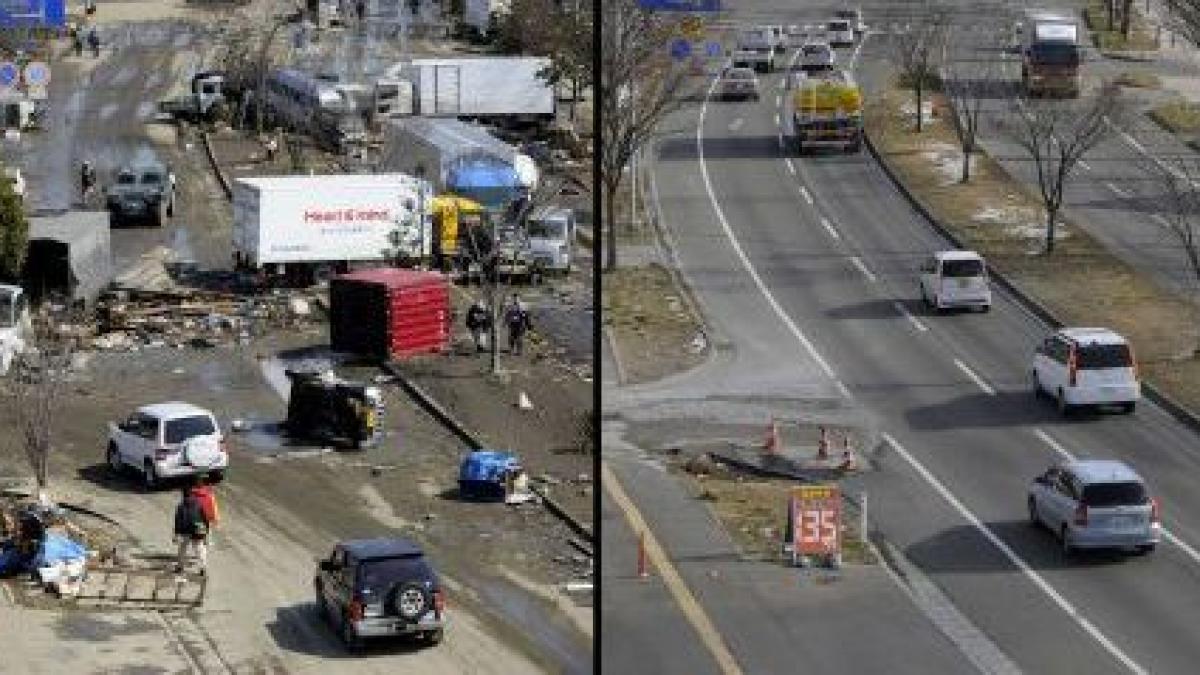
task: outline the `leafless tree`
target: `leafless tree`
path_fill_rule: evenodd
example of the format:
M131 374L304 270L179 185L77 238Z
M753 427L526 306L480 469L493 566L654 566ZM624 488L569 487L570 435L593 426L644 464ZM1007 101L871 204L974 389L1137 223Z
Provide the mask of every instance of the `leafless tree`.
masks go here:
M923 129L922 107L926 90L937 85L940 61L945 57L946 39L950 22L950 11L939 3L927 1L917 12L917 20L902 31L892 36L891 49L902 86L913 89L916 106L916 130L919 134Z
M15 432L9 436L19 448L35 479L40 501L48 502L49 468L51 456L56 448L56 430L62 419L62 403L72 380L72 367L78 339L70 327L83 323L78 312L52 312L42 309L32 315L32 345L16 357L2 386L6 405L15 419Z
M606 248L605 271L613 271L617 266L615 205L625 172L638 152L654 135L661 121L682 104L686 73L670 61L667 48L676 27L671 19L642 9L635 0L607 0L602 4L601 69L599 98L601 134L599 169L604 202L602 211Z
M1143 163L1147 173L1152 177L1152 184L1160 190L1154 197L1154 202L1159 211L1151 220L1162 228L1165 233L1178 244L1187 261L1195 283L1195 290L1200 292L1200 160L1180 156L1173 159L1151 158Z
M988 99L995 96L999 82L996 63L993 59L952 60L943 66L941 74L944 92L950 105L949 121L956 135L963 158L960 183L969 183L971 159L977 148L977 138L983 110Z
M1164 0L1168 12L1167 20L1168 28L1176 34L1181 36L1193 45L1200 46L1200 0Z
M1023 149L1036 168L1039 192L1046 218L1046 254L1053 253L1057 220L1063 204L1066 184L1081 159L1102 140L1123 112L1120 87L1110 82L1103 85L1094 98L1034 103L1019 99L1015 99L1013 115L999 122L1007 136Z

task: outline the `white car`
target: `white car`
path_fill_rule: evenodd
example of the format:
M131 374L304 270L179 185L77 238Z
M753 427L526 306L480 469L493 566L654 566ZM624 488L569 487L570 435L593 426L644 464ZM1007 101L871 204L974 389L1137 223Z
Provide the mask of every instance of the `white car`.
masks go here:
M836 54L828 43L815 41L811 41L804 44L801 48L800 69L806 72L833 69L836 64Z
M1154 550L1162 535L1160 507L1158 500L1151 497L1142 477L1121 461L1089 459L1072 461L1052 466L1043 474L1035 478L1028 491L1027 504L1031 525L1045 527L1058 535L1064 554L1069 556L1081 549L1117 548L1130 549L1144 555Z
M1055 399L1060 410L1065 416L1078 406L1118 405L1126 413L1133 412L1141 393L1133 350L1124 337L1107 328L1062 328L1047 338L1035 351L1032 370L1033 387L1036 395L1047 395Z
M852 45L855 41L855 32L851 22L844 19L834 19L827 22L825 26L825 33L830 44L836 46L847 46Z
M210 411L188 403L178 402L166 402L140 407L122 423L109 422L109 437L106 460L112 470L119 473L127 466L140 471L147 489L157 487L162 479L208 473L215 479L220 479L228 465L228 448L215 417Z
M736 98L758 100L760 96L758 80L753 69L748 67L732 67L723 73L718 83L717 94L723 100Z
M849 21L856 35L861 35L866 32L867 27L863 21L861 10L856 8L850 8L841 10L834 11L834 18Z
M941 251L933 254L921 267L919 280L921 296L926 305L938 311L956 307L977 308L987 313L992 303L986 265L982 257L974 251Z

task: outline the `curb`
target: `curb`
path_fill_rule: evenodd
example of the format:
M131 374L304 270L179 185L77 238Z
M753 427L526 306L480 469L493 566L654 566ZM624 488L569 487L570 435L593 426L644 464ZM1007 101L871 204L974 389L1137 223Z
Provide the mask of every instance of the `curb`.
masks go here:
M621 386L627 383L627 377L624 368L623 362L620 355L618 342L613 334L611 327L606 325L603 328L604 337L608 344L612 358L618 386Z
M870 134L864 134L865 145L875 161L896 188L931 227L955 246L960 249L966 248L958 237L953 234L933 216L918 197L912 193L893 171L876 147ZM1157 405L1183 425L1196 432L1200 432L1200 416L1161 391L1150 383L1143 381L1141 387L1144 397ZM990 277L1027 310L1052 328L1057 329L1064 325L1048 308L1027 294L997 270L993 269Z
M401 388L440 423L474 451L485 447L481 440L463 424L454 417L426 392L412 381L391 361L384 361L381 368L394 377ZM564 522L577 534L594 544L594 535L589 527L575 518L545 492L531 485L531 489L541 499L547 510Z
M232 201L232 191L228 180L218 163L211 144L210 135L207 131L202 131L201 136L205 151L211 165L220 185L228 200Z

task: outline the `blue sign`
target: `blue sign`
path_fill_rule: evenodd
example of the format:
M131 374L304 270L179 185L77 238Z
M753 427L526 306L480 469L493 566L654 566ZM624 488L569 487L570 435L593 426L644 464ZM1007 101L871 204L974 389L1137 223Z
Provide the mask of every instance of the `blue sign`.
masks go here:
M18 79L18 70L16 64L9 62L0 63L0 87L12 87Z
M27 84L35 86L45 86L50 81L50 68L44 63L37 60L26 65L24 69L24 78Z
M708 57L719 57L723 55L722 45L718 42L710 41L705 44L705 52Z
M638 0L638 4L642 9L652 11L707 13L713 13L721 11L720 0Z
M670 51L673 58L681 61L686 59L692 54L692 47L690 41L682 38L678 38L671 42Z

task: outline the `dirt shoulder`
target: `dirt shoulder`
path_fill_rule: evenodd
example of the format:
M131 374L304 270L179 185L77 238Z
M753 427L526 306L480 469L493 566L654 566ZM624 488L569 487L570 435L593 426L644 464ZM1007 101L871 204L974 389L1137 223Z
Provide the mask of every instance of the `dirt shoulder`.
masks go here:
M620 363L619 374L623 384L634 384L652 381L698 366L705 361L708 346L703 327L681 294L668 269L657 263L625 267L606 273L603 280L603 314L608 338L615 343L614 350Z
M962 163L954 136L945 122L936 119L920 136L909 131L909 122L900 114L904 93L893 90L868 113L868 131L883 160L932 215L967 246L984 254L991 266L1069 325L1106 325L1129 337L1136 348L1143 378L1191 410L1200 410L1200 362L1194 357L1200 314L1195 305L1163 290L1117 258L1068 218L1061 226L1053 255L1043 255L1044 219L1039 201L986 155L978 156L970 183L958 183L956 169Z

